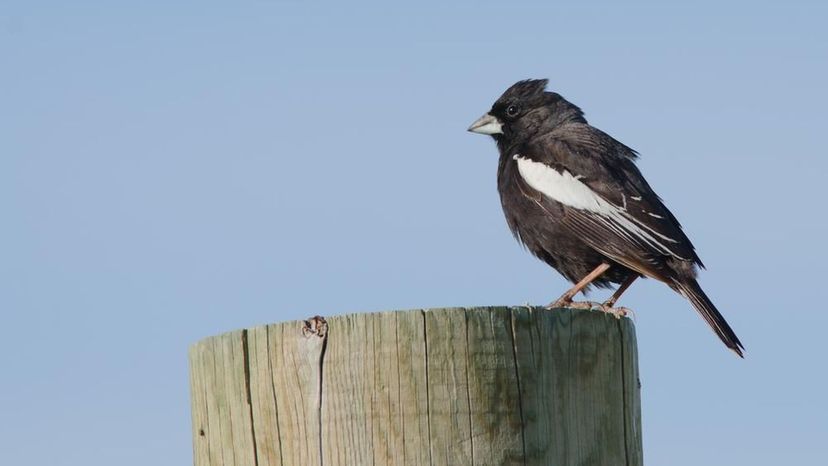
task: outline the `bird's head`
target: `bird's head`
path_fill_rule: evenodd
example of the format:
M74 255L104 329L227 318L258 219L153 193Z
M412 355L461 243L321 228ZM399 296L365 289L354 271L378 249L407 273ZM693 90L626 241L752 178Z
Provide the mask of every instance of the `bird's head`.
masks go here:
M545 91L548 79L519 81L506 90L489 111L469 126L468 131L493 136L499 143L518 143L528 139L536 134L554 129L559 124L570 121L585 122L582 111L576 106L567 101L557 93Z

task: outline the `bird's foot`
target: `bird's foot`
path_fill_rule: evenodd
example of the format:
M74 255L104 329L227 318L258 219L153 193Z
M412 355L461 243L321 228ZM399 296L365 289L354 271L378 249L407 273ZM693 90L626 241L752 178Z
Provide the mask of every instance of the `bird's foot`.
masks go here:
M566 300L562 298L551 303L546 306L547 309L562 308L580 309L585 310L590 310L601 306L601 304L595 302L587 301L578 301Z
M608 313L615 316L617 319L621 319L622 317L626 317L631 313L634 317L634 312L630 309L623 307L613 307L613 305L607 303L603 303L592 309Z
M600 307L600 304L595 302L589 301L583 301L579 302L572 302L568 307L576 309L588 310L592 310L596 308L596 307Z
M565 308L596 311L601 311L612 315L619 319L632 315L634 318L634 313L631 309L623 307L615 307L607 302L603 303L588 301L574 301L561 298L545 306L546 309Z
M562 308L570 308L581 303L573 302L571 298L565 295L561 297L545 306L547 309Z
M550 303L545 306L546 309L563 308L570 307L568 306L572 305L572 300L567 300L563 298L560 298Z

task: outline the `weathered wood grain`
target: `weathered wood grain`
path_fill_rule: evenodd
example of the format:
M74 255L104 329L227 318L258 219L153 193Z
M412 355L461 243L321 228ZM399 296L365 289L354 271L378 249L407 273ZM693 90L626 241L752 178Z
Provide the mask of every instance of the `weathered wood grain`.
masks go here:
M202 340L190 349L194 460L199 465L642 465L639 385L635 336L632 322L599 312L521 307L418 310L330 317L326 332L308 331L308 322L289 322L234 332Z
M191 366L193 376L193 410L194 450L196 465L222 465L227 466L255 464L255 450L252 433L253 423L250 414L248 399L245 354L246 350L245 331L236 331L201 341L192 347L190 352Z
M431 464L438 465L450 465L473 464L473 445L469 382L467 332L465 309L434 309L424 313L426 330L426 360L427 368L429 413L428 411Z

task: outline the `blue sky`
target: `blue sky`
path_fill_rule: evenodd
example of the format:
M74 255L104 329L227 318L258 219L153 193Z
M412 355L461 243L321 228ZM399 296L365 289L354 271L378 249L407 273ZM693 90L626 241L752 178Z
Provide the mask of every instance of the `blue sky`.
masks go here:
M278 2L4 2L0 6L0 453L4 465L177 465L191 463L186 350L194 340L228 330L320 314L463 305L546 303L566 289L565 280L526 253L512 240L501 214L495 186L496 150L491 140L464 131L511 82L528 77L547 77L552 88L582 107L590 121L641 153L640 168L683 224L708 268L700 281L745 343L748 358L741 361L724 348L685 301L654 281L636 283L621 303L636 310L642 382L645 457L648 464L815 464L825 458L823 441L828 437L828 377L825 370L825 265L828 260L825 177L828 94L828 7L825 2L603 3L418 2L405 4Z

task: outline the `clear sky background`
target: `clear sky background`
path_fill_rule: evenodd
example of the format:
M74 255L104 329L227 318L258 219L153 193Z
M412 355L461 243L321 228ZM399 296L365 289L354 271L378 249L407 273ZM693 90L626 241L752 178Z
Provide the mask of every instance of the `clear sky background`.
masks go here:
M497 152L491 139L464 131L512 82L529 77L549 77L551 88L583 107L590 122L641 152L640 169L684 225L708 268L700 280L748 348L745 361L728 352L686 302L655 281L637 282L621 303L636 309L642 386L645 460L651 465L825 464L828 433L827 305L826 138L828 127L828 2L685 2L681 5L616 3L408 2L402 6L348 2L63 2L3 1L0 5L0 463L11 465L180 465L192 462L186 348L197 339L229 330L313 315L440 306L546 303L566 289L565 280L517 246L503 220L495 185Z

